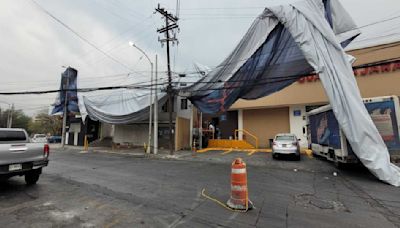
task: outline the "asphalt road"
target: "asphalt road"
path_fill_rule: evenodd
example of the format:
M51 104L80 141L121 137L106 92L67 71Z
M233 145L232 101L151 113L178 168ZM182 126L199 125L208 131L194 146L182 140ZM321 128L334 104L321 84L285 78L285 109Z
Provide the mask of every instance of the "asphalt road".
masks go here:
M177 160L152 159L101 153L79 153L79 150L70 149L63 151L52 151L50 165L45 170L36 186L26 186L22 177L15 177L0 185L0 227L194 227L386 227L400 227L400 189L379 182L364 169L356 168L339 171L329 162L303 157L301 162L283 160L279 161L272 160L269 154L261 153L250 156L238 153L231 153L224 155L209 152L195 157L187 156ZM246 213L232 212L201 196L201 192L204 187L207 193L224 202L230 197L230 161L240 155L248 164L249 195L256 208ZM339 174L334 177L333 172Z

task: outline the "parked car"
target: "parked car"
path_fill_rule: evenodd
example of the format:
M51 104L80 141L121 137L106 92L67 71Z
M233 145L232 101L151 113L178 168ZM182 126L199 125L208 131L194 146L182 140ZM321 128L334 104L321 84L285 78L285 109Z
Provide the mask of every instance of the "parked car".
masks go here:
M34 136L32 138L32 142L37 143L45 143L47 142L47 138L45 134L34 134Z
M273 141L272 150L272 155L275 160L279 155L279 154L284 155L294 155L296 160L300 160L301 156L300 155L300 150L299 141L296 136L296 135L288 133L283 133L285 134L280 134L276 135Z
M7 179L14 176L25 176L26 183L30 185L34 184L38 181L39 177L42 172L42 168L48 165L49 151L50 153L49 145L44 143L30 143L28 135L24 129L0 128L0 179Z
M62 137L60 136L50 136L47 140L48 143L61 143L62 139Z

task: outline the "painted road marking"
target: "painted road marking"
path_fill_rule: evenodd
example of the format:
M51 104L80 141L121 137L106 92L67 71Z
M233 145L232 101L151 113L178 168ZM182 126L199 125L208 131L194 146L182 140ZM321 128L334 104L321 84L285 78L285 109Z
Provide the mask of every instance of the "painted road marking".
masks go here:
M246 155L250 156L257 152L256 150L253 150L251 151Z
M224 155L232 152L233 152L233 150L231 149L226 151L220 154Z

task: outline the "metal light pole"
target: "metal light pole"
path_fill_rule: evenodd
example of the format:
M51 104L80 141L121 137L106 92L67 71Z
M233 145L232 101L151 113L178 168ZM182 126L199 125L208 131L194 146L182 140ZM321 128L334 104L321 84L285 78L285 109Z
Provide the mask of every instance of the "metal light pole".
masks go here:
M155 60L155 85L154 108L154 146L153 144L154 148L153 153L156 154L158 153L158 84L157 86L158 80L158 57L156 53Z
M150 153L151 149L151 144L152 126L152 105L153 97L152 99L153 81L153 63L145 52L137 46L131 41L129 43L130 46L134 47L138 50L146 57L149 62L151 66L151 78L150 89L149 108L149 133L148 142L147 153Z

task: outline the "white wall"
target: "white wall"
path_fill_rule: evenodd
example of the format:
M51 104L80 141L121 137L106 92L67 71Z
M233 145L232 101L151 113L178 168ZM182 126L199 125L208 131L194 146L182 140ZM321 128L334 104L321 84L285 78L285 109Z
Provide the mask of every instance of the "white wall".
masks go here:
M183 97L177 96L177 99L175 103L175 110L178 117L187 118L185 119L190 119L192 114L192 108L193 106L189 100L187 100L187 109L183 110L181 108L181 99L185 99L185 97Z
M100 127L101 127L100 133L101 132L100 138L113 137L114 133L114 125L106 123L101 123Z
M307 137L306 130L304 134L303 133L303 127L306 127L306 117L305 106L290 106L289 109L290 130L290 132L294 134L300 139L301 139L300 144L301 147L307 147L308 143L307 142ZM300 115L295 117L294 112L296 111L300 111Z
M145 142L147 145L148 141L148 124L134 124L130 125L115 125L114 132L113 142L116 143L129 143L135 145L142 146Z

